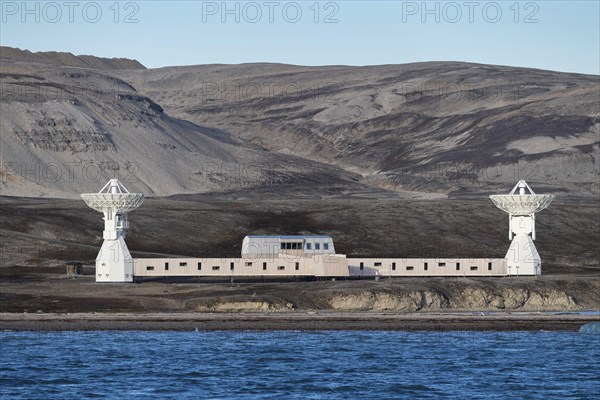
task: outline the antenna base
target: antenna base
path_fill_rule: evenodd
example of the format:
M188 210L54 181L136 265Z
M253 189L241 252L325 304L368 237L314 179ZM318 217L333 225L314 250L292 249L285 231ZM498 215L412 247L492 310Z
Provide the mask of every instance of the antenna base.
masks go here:
M100 251L96 259L96 282L133 282L133 259L122 236L115 240L104 240Z
M507 275L512 276L524 275L533 276L541 276L541 259L532 239L531 235L525 234L516 234L513 239L506 255L507 267Z

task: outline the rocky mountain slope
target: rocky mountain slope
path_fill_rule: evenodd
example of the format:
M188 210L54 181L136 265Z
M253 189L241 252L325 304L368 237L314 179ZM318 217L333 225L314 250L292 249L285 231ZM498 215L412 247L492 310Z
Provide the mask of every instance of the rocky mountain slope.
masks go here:
M24 196L77 197L83 191L97 191L110 177L118 177L132 190L142 190L148 195L163 195L231 190L248 187L276 186L282 183L314 181L315 176L332 185L357 186L355 175L338 168L317 164L297 156L274 153L236 139L222 130L204 127L169 115L153 100L137 91L129 84L105 71L27 62L4 61L0 63L1 106L0 115L1 146L0 173L2 194Z
M61 52L33 52L4 46L0 46L0 60L5 61L14 61L18 62L47 64L59 66L68 66L84 68L89 68L101 70L134 69L143 69L145 68L139 61L125 58L104 58L87 55L82 55L76 56L71 53Z
M554 191L565 191L577 196L598 195L600 136L600 81L598 76L562 73L532 69L450 62L430 62L414 64L356 67L342 66L312 67L272 64L210 65L166 68L140 71L121 71L117 74L174 115L203 125L226 130L236 137L277 153L298 155L309 159L332 164L361 175L363 183L394 190L417 190L454 195L465 195L503 188L520 178L528 179L535 186Z
M555 192L567 197L597 198L600 193L600 85L598 76L562 73L530 69L450 62L438 62L360 67L339 66L313 67L273 64L209 65L146 70L137 61L106 59L60 53L34 53L3 47L0 52L2 193L7 195L72 197L84 190L96 190L108 177L117 176L135 189L154 195L217 192L254 188L290 191L319 197L369 191L386 196L392 193L418 193L437 198L480 196L505 191L522 177L540 192Z

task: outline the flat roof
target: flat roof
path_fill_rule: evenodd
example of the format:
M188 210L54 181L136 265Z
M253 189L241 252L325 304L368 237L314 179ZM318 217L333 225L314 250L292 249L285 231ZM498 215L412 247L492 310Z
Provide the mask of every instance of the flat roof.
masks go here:
M252 238L267 238L288 239L294 239L313 238L331 238L331 236L323 235L248 235L245 237Z

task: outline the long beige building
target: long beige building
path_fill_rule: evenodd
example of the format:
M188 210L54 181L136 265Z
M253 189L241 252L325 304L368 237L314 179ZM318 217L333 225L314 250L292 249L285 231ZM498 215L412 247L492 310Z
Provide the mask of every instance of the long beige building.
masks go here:
M506 259L475 259L463 258L457 259L417 258L348 258L342 254L336 254L332 238L328 236L246 236L243 241L241 258L144 258L134 259L134 277L188 276L193 277L321 277L328 278L393 276L507 276L507 266Z

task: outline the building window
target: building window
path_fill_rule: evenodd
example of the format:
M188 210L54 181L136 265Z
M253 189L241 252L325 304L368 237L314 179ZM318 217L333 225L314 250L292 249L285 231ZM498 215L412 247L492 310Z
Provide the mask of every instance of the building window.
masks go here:
M286 243L286 249L291 249L292 247L292 243Z
M234 268L234 262L231 262L230 265L230 270L232 270L233 272Z
M187 267L187 262L180 262L179 265L181 267Z
M280 248L282 250L286 249L286 243L281 243Z
M212 270L214 271L218 271L220 270L220 266L212 266Z
M364 270L364 263L362 262L360 262L360 267L359 265L360 270Z
M295 270L299 270L300 269L300 265L299 262L296 262L295 265Z
M375 262L374 265L375 267L379 267L383 264L380 262Z
M165 262L165 271L169 270L169 263L167 262Z
M263 262L263 270L266 271L267 269L267 262Z
M424 270L427 271L428 269L428 264L426 261L424 264Z
M245 266L250 267L253 265L252 262L245 262Z
M460 264L458 261L456 264L456 269L457 271L460 270Z
M154 270L154 266L147 266L146 269L148 271L152 271Z
M409 271L410 271L414 270L414 266L406 266L406 270Z
M285 270L285 266L278 266L277 269L278 271L282 271Z
M307 250L311 250L312 248L312 244L310 243L306 243L306 248Z
M324 250L329 250L329 243L324 243L323 246Z
M489 262L488 265L488 270L491 271L492 269L492 262Z
M203 263L199 262L197 264L197 270L201 270L202 268L202 264Z
M445 267L446 265L446 263L444 262L438 262L438 267Z
M470 266L470 270L473 271L479 270L478 269L478 267L476 266Z
M394 272L396 269L396 264L397 263L393 262L391 268Z
M315 243L315 248L316 250L320 250L320 243Z

